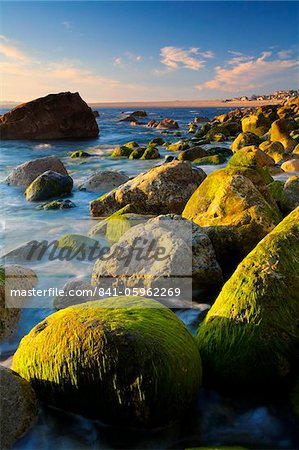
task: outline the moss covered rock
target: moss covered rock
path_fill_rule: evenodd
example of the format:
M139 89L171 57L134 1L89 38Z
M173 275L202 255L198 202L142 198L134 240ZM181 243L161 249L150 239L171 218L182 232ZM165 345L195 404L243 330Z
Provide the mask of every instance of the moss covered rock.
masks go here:
M153 146L149 146L151 147L146 148L140 159L145 160L155 159L159 159L160 158L160 154L157 148Z
M244 133L247 132L253 133L258 136L263 136L270 128L271 124L271 120L262 113L258 112L257 112L245 117L241 119L242 126L242 130Z
M55 201L48 202L43 204L36 207L36 209L41 210L53 210L68 209L72 208L76 206L71 200L53 200Z
M25 196L27 201L41 201L67 194L71 193L73 186L73 181L71 177L67 175L62 175L58 173L51 171L46 171L35 179L28 187L25 192Z
M241 132L236 138L231 145L231 148L233 152L234 152L244 147L249 145L253 145L257 146L259 145L261 141L259 137L255 134L250 132Z
M183 151L178 155L178 160L184 161L183 160L193 161L196 159L201 158L207 155L207 152L201 147L196 146Z
M107 220L106 229L106 238L109 243L112 244L119 241L119 240L128 230L137 225L144 223L149 220L150 216L138 214L130 213L119 214L110 216Z
M27 432L37 418L38 412L38 400L32 388L28 382L20 377L10 369L0 366L0 392L1 396L0 409L0 427L1 431L0 438L0 446L1 450L5 450L11 448L15 442Z
M218 155L227 157L232 156L233 152L229 148L225 147L216 146L214 147L210 147L207 151L207 156L209 156Z
M285 172L299 172L299 158L294 158L296 159L291 159L286 161L281 165L281 169Z
M201 366L199 353L193 338L186 327L171 311L155 301L142 298L118 297L67 308L52 314L39 324L22 340L13 360L13 369L30 382L41 399L50 404L91 417L99 418L103 422L126 426L136 426L147 427L165 425L181 417L196 397L201 383Z
M94 236L98 234L103 235L106 233L108 221L111 219L117 218L122 215L133 213L134 214L138 214L138 210L135 206L131 204L127 204L127 205L117 211L107 218L103 220L99 220L90 230L88 234L90 238L91 237Z
M129 141L131 142L127 142L127 143L123 145L127 148L134 149L139 147L139 144L135 141Z
M168 151L172 151L176 152L185 150L189 148L189 144L186 142L182 141L178 141L170 144L168 144L167 149Z
M143 147L139 147L134 149L133 150L130 154L129 159L141 159L141 158L145 152L146 149Z
M269 156L261 150L253 146L249 146L243 148L235 153L228 162L228 166L233 166L254 167L252 168L261 167L268 167L274 165L274 160Z
M202 357L206 379L211 381L247 391L274 384L286 377L299 362L299 331L298 327L299 289L299 208L297 208L260 242L254 250L245 258L223 288L198 331L197 340Z
M281 197L279 200L280 209L285 213L287 214L297 207L299 206L299 176L293 176L289 178L288 178L283 187L283 189Z
M203 180L206 175L200 168L196 168L186 161L171 161L171 162L154 167L147 172L139 175L108 194L90 203L91 214L96 217L108 216L130 203L135 206L138 212L142 214L181 213L189 197Z
M286 119L279 119L272 123L270 133L271 141L278 141L284 146L285 152L289 153L293 151L296 146L296 141L290 137L290 125L288 120Z
M254 247L281 219L277 208L267 202L265 198L249 178L233 171L222 169L210 174L197 189L188 201L182 214L186 218L205 228L215 248L218 261L223 268L232 267L251 251Z
M73 252L76 252L80 250L87 252L97 244L97 241L93 239L83 235L77 234L68 234L61 236L58 240L58 247L62 249L69 249Z
M129 157L133 150L133 148L130 148L123 145L124 146L119 146L115 148L111 155L113 158L124 157Z
M193 161L193 164L204 165L216 165L223 164L226 162L226 158L224 155L218 154L216 155L206 156L202 158L197 159Z
M268 140L263 142L259 145L260 150L261 150L273 159L275 163L277 163L283 159L285 155L285 150L282 144L278 141L272 142Z
M165 144L165 140L161 137L157 137L155 138L154 138L150 141L148 145L151 146L157 146L155 145L161 146Z
M88 153L84 151L78 150L76 151L71 154L71 158L84 158L92 156Z

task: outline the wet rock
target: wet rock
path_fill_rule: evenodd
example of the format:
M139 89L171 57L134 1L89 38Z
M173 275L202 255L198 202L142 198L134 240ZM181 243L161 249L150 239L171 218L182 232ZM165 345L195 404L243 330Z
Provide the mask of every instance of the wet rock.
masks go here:
M292 176L284 183L279 180L274 181L268 185L268 189L273 197L277 202L280 209L283 213L287 214L299 206L299 176Z
M166 118L160 121L156 121L153 119L148 122L147 126L152 128L163 129L171 130L178 129L179 127L178 123L175 120Z
M299 335L297 319L297 313L299 306L299 281L298 277L299 267L299 208L297 208L257 245L255 249L245 258L225 285L198 331L197 340L202 357L206 376L209 381L223 386L248 392L272 387L288 376L296 368L299 358Z
M202 170L193 166L188 162L172 161L172 162L155 167L145 173L139 175L113 191L90 203L90 207L91 215L97 217L110 215L130 203L136 207L138 212L142 214L181 213L187 201L197 187L204 179L206 175Z
M76 151L71 154L71 158L84 158L92 156L88 153L84 151L83 151L80 150Z
M266 140L259 145L259 148L265 153L273 159L275 163L277 163L282 160L285 156L285 150L282 144L278 141L272 142L268 140Z
M176 141L178 142L174 142L168 145L167 146L167 150L170 151L183 151L189 148L189 144L187 142L181 141Z
M157 138L153 138L149 143L149 146L153 145L154 146L158 145L159 146L160 146L165 144L165 140L164 139L160 137L155 137Z
M261 141L259 137L255 134L250 132L243 132L238 135L231 145L231 148L233 152L235 152L240 149L246 146L252 145L259 146L259 145Z
M201 147L192 147L179 153L178 158L178 160L182 160L181 161L185 160L189 161L193 161L200 158L207 156L207 151L205 150Z
M281 169L285 172L298 172L299 170L299 158L295 159L293 159L286 161L281 165Z
M1 139L52 139L81 138L92 138L97 137L99 133L99 129L92 111L82 99L78 93L64 92L66 93L53 94L22 104L0 117L0 129Z
M94 297L94 287L89 283L83 280L75 279L67 282L62 288L64 295L61 295L54 298L53 305L57 310L63 309L70 306L80 304L88 301L97 299L97 295Z
M268 155L258 148L251 146L247 146L249 147L244 147L236 152L234 154L229 161L228 164L229 167L234 166L250 167L254 168L259 167L270 167L275 164L273 159Z
M139 147L131 150L133 151L130 154L129 159L141 159L141 158L143 155L146 149L143 147Z
M112 153L112 158L123 157L129 157L133 150L132 146L131 148L124 146L120 146L116 147Z
M248 132L253 133L258 136L262 136L266 133L267 133L270 128L271 124L271 120L264 114L260 112L256 112L249 115L243 118L241 122L242 122L242 129L243 133L244 133Z
M70 209L76 207L76 205L70 200L56 200L46 203L37 206L36 209L41 210L55 210Z
M28 431L36 419L38 414L38 402L35 394L32 388L28 382L20 377L10 369L0 366L0 391L1 395L0 412L0 426L1 430L0 441L0 446L2 450L10 449L14 443Z
M226 158L224 155L218 154L217 155L205 156L207 157L200 158L193 161L193 164L204 165L218 165L223 164L226 162Z
M49 170L59 173L63 175L67 175L68 174L63 164L57 157L53 156L44 157L35 159L26 162L16 167L11 173L6 180L6 184L12 185L19 186L25 189L40 175Z
M296 142L295 140L291 138L290 133L291 129L290 128L290 122L286 119L279 119L272 123L270 132L271 140L272 141L278 141L284 146L285 152L290 153L293 151L296 146Z
M149 146L151 147L146 148L140 159L143 160L158 159L161 157L159 152L157 148L153 146Z
M133 427L154 427L166 425L182 417L191 403L197 397L201 382L201 364L199 354L194 339L186 327L172 311L155 301L140 297L116 297L66 308L51 315L35 327L23 339L13 359L13 369L29 380L40 398L47 403L86 416L99 419L105 423Z
M79 189L91 192L106 192L111 190L119 186L130 179L124 174L120 172L114 171L100 171L91 176L83 183L79 187Z
M73 185L73 181L71 177L67 175L62 175L56 172L52 171L47 171L37 177L27 188L25 192L25 196L27 201L41 201L67 194L71 193Z

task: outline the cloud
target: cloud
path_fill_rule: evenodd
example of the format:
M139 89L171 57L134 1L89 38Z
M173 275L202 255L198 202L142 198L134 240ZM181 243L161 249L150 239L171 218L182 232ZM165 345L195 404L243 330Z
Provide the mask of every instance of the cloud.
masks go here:
M278 58L281 59L287 59L291 57L293 52L292 50L282 50L277 53Z
M179 69L183 68L191 70L199 70L205 66L205 62L199 59L198 56L200 57L199 48L193 48L185 49L171 46L161 47L160 53L161 57L161 63L167 67L167 69L172 70Z
M11 60L23 61L27 61L30 59L28 55L24 52L11 43L9 39L5 36L1 35L0 38L0 55L1 55Z
M143 59L141 55L138 55L133 53L129 51L125 51L122 56L114 57L113 60L113 64L116 66L124 68L127 64L138 63Z
M266 88L272 80L273 82L278 78L286 76L286 71L293 69L299 66L299 61L295 59L268 59L272 56L271 52L265 51L257 58L240 54L236 55L223 66L219 66L215 67L215 77L201 84L194 85L197 90L212 89L227 92L238 92L247 91L258 88Z
M210 49L209 51L201 52L198 53L204 58L211 59L215 57L214 51L213 53Z

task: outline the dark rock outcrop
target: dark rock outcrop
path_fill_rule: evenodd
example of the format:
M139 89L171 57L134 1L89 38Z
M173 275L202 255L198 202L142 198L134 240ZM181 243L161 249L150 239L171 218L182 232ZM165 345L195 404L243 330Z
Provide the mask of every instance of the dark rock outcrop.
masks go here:
M98 135L99 129L92 111L82 99L78 93L64 92L66 93L52 94L20 105L0 117L0 135L1 139L56 139L79 138L93 138Z

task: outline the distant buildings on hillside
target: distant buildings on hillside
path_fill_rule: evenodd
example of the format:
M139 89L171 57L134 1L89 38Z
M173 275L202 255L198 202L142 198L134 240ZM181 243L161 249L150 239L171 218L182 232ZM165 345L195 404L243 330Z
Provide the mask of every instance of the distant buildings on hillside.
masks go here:
M232 99L226 99L225 102L236 101L252 101L273 100L286 100L290 98L299 96L299 90L289 90L285 91L276 91L271 94L267 95L253 95L250 97L245 96L230 98Z

